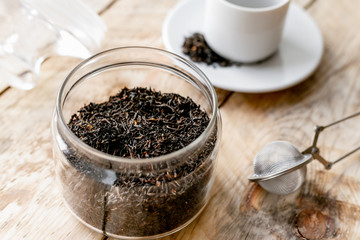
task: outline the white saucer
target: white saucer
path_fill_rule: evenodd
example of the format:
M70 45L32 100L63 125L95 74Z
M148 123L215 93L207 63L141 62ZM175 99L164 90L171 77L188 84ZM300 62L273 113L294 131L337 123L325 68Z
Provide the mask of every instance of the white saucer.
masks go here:
M278 51L270 59L258 64L249 64L238 66L225 67L215 66L209 66L204 63L195 63L208 77L214 86L231 91L254 93L261 93L281 90L295 85L307 78L312 74L319 64L323 53L323 41L321 33L313 20L307 12L297 5L292 2L288 12L283 34L283 38ZM205 7L205 0L187 0L178 4L170 11L163 24L162 35L166 49L187 59L190 59L182 53L182 46L185 38L196 32L202 32L203 16L203 11Z

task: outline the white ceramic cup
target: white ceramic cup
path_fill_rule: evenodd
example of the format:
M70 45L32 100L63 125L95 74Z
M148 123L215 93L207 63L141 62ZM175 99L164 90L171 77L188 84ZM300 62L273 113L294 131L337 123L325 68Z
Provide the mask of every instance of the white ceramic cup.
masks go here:
M220 55L232 61L248 63L258 61L266 58L272 55L277 49L281 40L284 23L290 0L207 0L204 19L204 33L206 41L213 50Z

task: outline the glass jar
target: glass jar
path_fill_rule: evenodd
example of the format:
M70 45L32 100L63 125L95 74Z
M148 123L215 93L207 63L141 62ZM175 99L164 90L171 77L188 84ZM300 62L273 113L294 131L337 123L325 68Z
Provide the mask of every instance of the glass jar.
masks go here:
M40 75L41 65L46 58L57 55L78 57L84 59L90 57L99 47L105 35L106 29L106 25L96 13L80 0L53 0L49 1L37 0L0 0L0 69L1 81L14 87L26 90L31 89L36 86Z
M193 64L178 56L163 50L144 47L125 47L102 52L82 62L66 78L59 91L52 126L57 180L60 186L64 200L69 210L83 223L94 230L108 236L125 239L146 239L162 237L181 229L193 221L205 207L214 178L215 161L220 140L221 124L215 91L206 76ZM101 152L87 145L72 133L67 125L71 116L83 106L92 102L102 103L125 87L129 88L140 87L147 87L163 93L176 93L185 97L189 97L207 113L210 119L209 124L201 135L190 144L179 150L159 157L139 159L127 159Z

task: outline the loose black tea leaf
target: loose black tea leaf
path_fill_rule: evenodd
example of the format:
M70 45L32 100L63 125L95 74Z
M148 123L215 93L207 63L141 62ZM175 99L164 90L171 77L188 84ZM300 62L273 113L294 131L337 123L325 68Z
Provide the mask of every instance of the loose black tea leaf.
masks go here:
M209 47L203 35L199 33L194 33L192 36L185 38L185 41L183 45L183 53L189 56L192 61L197 62L203 62L209 65L217 64L223 67L231 66L232 62L220 56Z
M199 137L209 123L209 118L205 112L189 98L185 98L179 95L170 93L162 93L143 88L128 89L124 88L115 96L110 97L108 101L99 104L91 103L85 106L72 116L68 124L70 129L83 141L94 148L107 153L132 159L130 163L104 160L100 161L88 154L80 151L64 138L63 154L66 160L61 162L59 176L62 183L64 197L72 211L86 223L100 230L105 234L113 234L128 237L140 237L157 235L166 233L182 226L189 221L204 207L207 200L214 168L214 154L217 137L217 127L213 128L205 139L195 148L163 161L153 162L151 158L167 154L185 147ZM138 164L137 158L148 158L148 162Z
M97 104L91 103L80 109L77 114L73 115L68 125L72 132L84 142L91 146L103 152L118 156L129 158L147 158L161 156L175 151L185 147L195 140L204 130L209 123L209 119L206 113L199 108L189 97L185 98L177 94L156 92L145 88L138 88L130 89L124 88L116 96L111 96L107 102Z

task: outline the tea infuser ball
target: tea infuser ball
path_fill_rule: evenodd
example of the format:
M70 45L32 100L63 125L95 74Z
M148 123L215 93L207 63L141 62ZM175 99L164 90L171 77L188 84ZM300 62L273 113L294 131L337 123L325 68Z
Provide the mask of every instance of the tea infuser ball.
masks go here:
M311 154L306 154L304 155L290 143L285 141L276 141L266 145L259 151L254 160L254 174L248 180L258 182L263 188L269 192L281 195L288 194L295 191L301 186L305 179L306 173L306 164L312 160Z
M320 154L320 149L316 146L320 133L327 128L349 119L360 115L360 112L354 114L329 124L324 126L316 126L312 145L301 153L297 148L290 143L285 141L275 141L264 146L257 154L254 159L254 174L248 178L251 182L256 182L268 192L281 195L285 195L295 191L304 183L306 175L306 164L310 163L314 158L324 165L325 169L329 170L334 164L342 160L360 149L360 146L347 153L333 162L326 161Z

